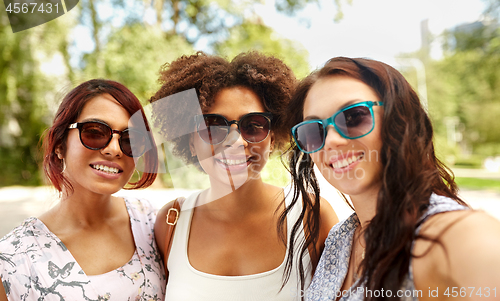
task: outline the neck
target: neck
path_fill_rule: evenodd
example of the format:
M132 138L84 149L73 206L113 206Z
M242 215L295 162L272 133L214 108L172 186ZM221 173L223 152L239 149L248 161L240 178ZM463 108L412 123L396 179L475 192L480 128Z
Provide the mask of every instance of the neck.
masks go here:
M377 202L377 198L379 190L379 188L374 188L376 189L371 189L359 195L350 195L351 200L353 204L355 211L360 223L360 225L362 228L366 227L368 223L372 220L376 213Z
M226 191L228 194L222 194L219 188L212 187L202 193L199 200L202 205L206 205L205 209L215 212L223 219L233 219L237 220L254 214L258 214L263 211L267 211L271 208L274 211L283 199L281 188L267 184L258 179L248 181L233 191Z
M74 224L72 225L88 228L97 227L103 224L101 223L113 216L113 205L116 198L109 195L103 195L86 192L75 192L69 196L64 196L55 208L56 217L63 218L69 225Z

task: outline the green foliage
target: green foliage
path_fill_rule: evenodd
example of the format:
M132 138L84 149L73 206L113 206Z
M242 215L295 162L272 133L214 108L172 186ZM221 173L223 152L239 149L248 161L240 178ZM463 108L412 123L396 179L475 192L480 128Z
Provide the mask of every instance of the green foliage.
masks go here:
M103 63L104 77L118 81L122 83L134 92L139 99L145 104L154 92L159 88L158 83L158 76L161 65L168 63L182 55L194 53L193 47L180 36L174 36L166 38L161 30L155 27L146 27L141 24L134 24L129 26L118 28L111 34L102 52L98 54Z
M496 192L500 192L500 180L496 179L489 179L473 178L461 177L457 177L456 182L459 187L459 188L463 188L475 190L491 190Z
M217 54L232 59L239 53L254 50L269 54L274 55L283 60L294 72L297 78L305 77L310 71L310 67L308 61L308 52L300 43L279 37L272 29L264 25L250 22L246 22L230 29L230 34L228 39L221 43L215 44L214 49Z
M460 26L445 33L445 57L440 61L429 62L426 66L429 101L429 112L434 124L437 136L446 137L450 134L447 122L452 118L457 119L456 130L463 138L454 149L448 145L441 153L445 153L444 157L458 155L457 164L471 153L482 157L491 156L500 154L500 124L497 119L500 114L500 53L500 32L498 23L492 21L488 22L478 22ZM460 153L463 153L464 158L460 158ZM461 152L455 152L460 147Z
M291 181L290 174L285 167L279 155L271 155L271 156L261 173L261 176L264 182L277 186L282 187L289 185Z
M466 158L462 157L459 158L455 161L454 166L458 168L473 169L481 169L483 166L483 164L485 157L480 155L471 155Z
M212 1L208 0L141 0L139 1L114 1L114 9L118 11L125 16L125 21L127 25L141 22L147 25L152 25L162 29L166 36L180 36L193 45L202 37L207 37L214 39L221 37L227 28L243 21L244 17L244 12L249 9L258 1L252 0L237 1L221 0ZM93 11L88 8L87 15L90 19ZM86 3L98 1L84 0Z
M278 11L283 12L289 15L294 15L299 11L303 9L309 4L313 3L319 5L321 4L319 0L275 0L275 6ZM343 0L333 0L334 3L337 9L334 16L334 21L338 22L343 18L342 5ZM352 0L346 0L347 5L352 3Z
M164 30L167 35L174 36L180 36L193 45L202 38L206 38L209 43L220 42L227 38L227 30L235 26L246 22L249 14L252 14L254 7L263 3L263 0L242 0L238 1L222 0L155 0L123 1L113 0L114 9L120 9L128 24L140 22L150 25L154 25ZM321 5L320 0L276 0L275 5L277 11L290 15L294 15L302 10L309 4ZM82 6L87 7L86 12L87 19L95 20L92 7L99 7L100 0L83 0ZM342 20L342 3L352 4L352 0L329 0L335 4L334 21ZM156 18L151 18L152 14Z
M45 25L13 34L8 21L7 14L3 11L0 15L0 76L0 164L2 168L0 172L0 186L19 184L30 185L37 185L41 183L38 162L40 162L39 142L42 132L47 126L47 101L55 90L57 77L50 73L50 65L41 65L42 60L49 61L55 58L52 54L65 43L65 35L67 27L64 20L56 20L49 22ZM42 43L48 39L51 43Z
M440 64L442 73L447 74L442 78L450 82L447 84L453 87L449 94L453 100L453 105L449 107L465 126L464 138L466 142L475 147L485 143L491 143L500 141L500 125L498 122L498 116L500 116L500 72L498 68L500 64L500 47L494 45L498 37L491 41L486 51L479 49L475 49L458 52L445 58Z
M14 34L12 33L6 13L0 11L0 165L0 186L11 185L36 185L41 183L39 140L42 133L50 124L61 97L60 87L71 88L87 79L102 77L122 82L144 102L156 91L158 72L161 66L184 54L194 53L193 45L203 37L210 48L214 45L214 52L231 57L242 51L258 50L279 56L291 67L299 79L308 73L307 53L301 45L277 36L270 28L246 20L260 0L231 1L227 0L156 0L124 1L82 0L79 5L68 14L40 26ZM72 33L77 24L90 30L93 50L84 54L74 47ZM286 2L275 2L280 10L292 14L299 11L308 3L317 3L317 0L286 0ZM189 184L201 182L187 170L183 181ZM166 184L172 185L172 179L165 175ZM334 0L339 9L342 0ZM271 159L270 166L276 163ZM108 13L112 5L112 14Z

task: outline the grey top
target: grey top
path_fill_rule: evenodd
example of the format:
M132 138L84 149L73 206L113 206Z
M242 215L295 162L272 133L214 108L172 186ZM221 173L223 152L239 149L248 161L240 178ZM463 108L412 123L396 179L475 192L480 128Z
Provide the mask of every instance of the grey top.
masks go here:
M316 301L335 300L341 296L340 301L358 301L363 300L365 294L371 294L376 297L381 297L381 293L388 297L388 291L378 292L365 291L365 285L358 282L353 284L349 290L342 292L341 289L348 271L354 232L359 224L357 216L354 212L350 217L334 226L330 231L325 243L325 247L319 262L311 284L307 290L304 298L309 301ZM432 194L430 198L430 203L429 207L419 221L421 226L423 221L436 214L449 211L464 210L468 208L447 197ZM394 296L398 296L402 300L410 300L417 301L422 294L415 289L413 278L413 274L410 261L409 272L400 290L396 292L389 292ZM420 229L420 227L416 229L416 234Z

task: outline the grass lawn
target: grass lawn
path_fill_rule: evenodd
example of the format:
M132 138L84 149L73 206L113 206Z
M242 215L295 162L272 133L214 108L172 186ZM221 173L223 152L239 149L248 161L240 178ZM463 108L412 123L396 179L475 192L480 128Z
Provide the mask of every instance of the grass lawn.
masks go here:
M457 177L456 180L457 185L458 184L459 188L477 190L493 190L499 192L500 192L500 180L492 179L471 178L467 177Z

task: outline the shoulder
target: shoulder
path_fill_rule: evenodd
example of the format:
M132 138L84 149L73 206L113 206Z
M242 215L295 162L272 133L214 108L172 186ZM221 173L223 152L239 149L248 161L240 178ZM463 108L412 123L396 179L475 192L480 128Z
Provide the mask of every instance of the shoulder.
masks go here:
M321 253L324 248L326 240L328 237L330 232L334 226L338 224L339 220L337 216L330 203L324 198L320 197L320 206L319 227L320 227L319 231L318 248Z
M343 220L335 224L330 230L327 235L326 242L326 244L332 244L336 239L341 238L348 237L350 232L354 231L358 224L358 220L356 214L352 213L350 216Z
M49 248L47 245L48 242L50 247L50 241L43 239L44 233L36 223L40 223L37 219L32 217L27 219L19 226L15 228L0 240L0 274L12 268L16 268L19 262L24 262L23 258L28 259L27 252L38 252L37 245L41 248Z
M316 244L316 252L310 253L313 254L312 259L314 267L318 262L320 257L323 252L327 238L333 226L337 224L339 220L335 212L329 202L325 198L320 197L319 222L318 227L319 225L318 238Z
M330 203L322 197L320 197L319 216L316 218L319 218L320 235L320 239L324 240L328 234L328 233L333 226L339 222L338 217ZM314 194L309 194L309 199L310 197L311 202L314 202L315 198ZM307 213L304 218L304 222L308 222L306 218ZM307 210L312 210L308 206Z
M306 208L305 213L303 221L307 228L307 223L319 221L319 229L320 241L324 242L324 240L328 234L333 225L337 224L339 221L338 217L336 213L331 205L327 200L320 196L319 201L319 216L316 212L313 216L313 221L308 220L308 215L312 209L309 205ZM311 204L315 203L315 194L308 194Z
M151 204L147 199L134 197L123 197L131 223L135 226L140 228L147 232L151 232L154 226L156 220L157 210Z
M420 272L430 275L432 273L439 275L441 282L460 285L481 287L498 285L500 281L500 256L500 221L482 211L468 210L461 210L437 214L429 218L422 227L421 235L434 241L417 240L415 247L415 253L422 252L423 257L421 261L428 263L429 268Z
M174 204L177 199L180 203L181 207L184 200L184 198L180 198L173 200L162 207L158 212L154 228L155 238L157 244L163 256L165 241L168 239L171 237L166 237L167 231L167 216L169 213L170 209L174 208Z
M0 252L2 253L6 252L10 250L14 250L15 252L19 252L21 247L23 247L25 240L38 237L40 235L39 230L35 225L37 223L37 219L33 217L23 220L23 223L12 230L6 235L0 239Z
M328 233L333 226L339 222L339 219L336 213L331 205L327 200L322 197L320 197L320 226L322 230L322 233L324 230L325 238L328 234Z
M161 228L162 229L166 228L166 218L168 213L170 209L174 207L174 204L176 200L172 200L161 208L159 210L157 214L157 220L155 224L155 232L157 228Z
M148 200L144 198L140 198L134 197L124 196L123 198L127 207L128 207L130 211L137 212L145 214L152 214L150 213L156 214L157 211Z

